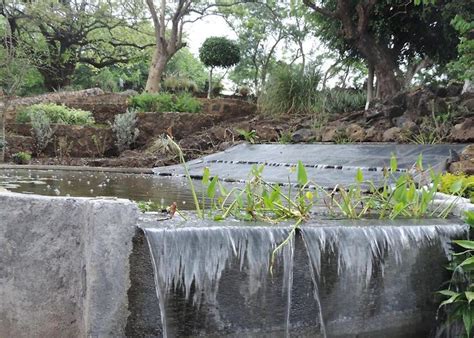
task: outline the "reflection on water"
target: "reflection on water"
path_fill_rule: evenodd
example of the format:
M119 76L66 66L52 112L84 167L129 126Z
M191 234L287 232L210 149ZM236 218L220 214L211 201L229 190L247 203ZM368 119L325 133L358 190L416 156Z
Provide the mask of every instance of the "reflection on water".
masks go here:
M182 178L173 178L142 174L105 173L99 172L60 171L46 170L7 169L0 171L0 186L13 192L30 193L54 196L79 196L84 197L111 196L130 199L138 201L143 200L150 200L167 206L176 201L181 209L193 209L193 200L186 180ZM199 192L200 182L196 181L196 187Z

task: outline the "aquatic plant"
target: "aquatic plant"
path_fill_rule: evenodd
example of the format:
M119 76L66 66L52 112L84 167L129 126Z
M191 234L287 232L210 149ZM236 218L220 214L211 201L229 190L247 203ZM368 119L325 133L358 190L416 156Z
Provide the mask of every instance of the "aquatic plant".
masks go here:
M439 305L439 309L445 309L447 317L443 327L446 329L453 325L457 325L465 331L458 334L465 334L468 338L472 336L474 325L474 305L470 303L474 300L474 282L473 278L474 264L474 240L458 240L452 241L458 251L452 254L452 258L448 268L452 273L451 278L446 289L437 292L446 299ZM474 212L467 212L465 219L471 230L474 229Z
M223 220L230 217L246 221L261 221L273 224L284 221L293 221L288 237L273 250L272 263L278 251L290 241L302 224L310 218L315 206L323 204L332 216L356 219L371 217L378 217L382 219L435 217L446 218L455 203L433 207L434 198L440 183L440 175L431 170L426 173L423 168L421 155L412 169L408 171L399 170L396 157L392 155L389 168L384 169L383 181L380 185L364 178L362 170L358 169L355 176L355 182L347 187L339 185L332 191L328 191L309 179L304 164L300 161L291 169L296 175L296 181L294 185L289 178L288 188L266 182L262 176L264 165L254 165L244 186L235 186L230 189L224 186L217 176L212 176L209 168L205 168L201 179L202 193L198 196L182 151L176 143L168 136L169 142L176 148L190 187L198 217L203 219L207 217L215 221Z

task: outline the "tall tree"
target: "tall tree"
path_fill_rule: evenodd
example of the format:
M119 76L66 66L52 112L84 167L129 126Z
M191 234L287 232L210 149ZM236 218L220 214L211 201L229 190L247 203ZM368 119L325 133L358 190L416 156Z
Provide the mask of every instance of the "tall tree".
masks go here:
M98 68L128 62L136 57L148 46L153 46L152 41L146 42L151 38L141 29L145 26L140 23L139 10L133 6L135 0L130 1L114 0L84 0L34 1L3 1L0 5L0 13L10 24L14 41L27 45L32 50L36 51L40 63L37 68L43 76L46 88L50 90L57 89L68 85L78 63L86 63Z
M387 97L393 95L409 83L417 72L433 63L445 63L456 57L456 49L457 39L452 28L449 24L457 9L462 8L466 9L473 6L467 0L449 1L438 1L434 4L417 6L410 1L398 1L386 0L382 1L370 0L353 1L349 0L331 0L325 1L303 0L306 5L314 11L319 24L321 36L330 46L355 57L361 57L367 62L369 69L373 68L377 81L378 90L381 97Z

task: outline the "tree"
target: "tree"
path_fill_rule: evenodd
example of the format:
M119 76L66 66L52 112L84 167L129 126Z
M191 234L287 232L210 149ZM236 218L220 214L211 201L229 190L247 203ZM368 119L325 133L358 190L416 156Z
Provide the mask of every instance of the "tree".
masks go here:
M200 60L202 61L205 66L209 67L209 75L208 98L211 98L212 88L212 72L215 67L228 68L236 64L240 61L240 50L236 43L224 37L210 37L205 40L199 51Z
M141 24L141 17L135 6L137 1L107 0L87 0L35 1L22 1L0 2L0 14L10 23L14 43L21 43L27 46L38 55L38 69L43 76L45 85L48 90L54 90L68 85L76 68L79 63L86 63L97 68L101 68L121 63L127 63L143 53L143 48L154 46L144 24Z
M468 1L438 1L434 4L416 6L413 2L386 0L382 1L370 0L357 1L345 0L332 0L321 2L316 2L312 0L302 0L306 5L313 10L316 15L315 19L319 25L320 35L330 46L349 56L366 60L369 70L373 69L377 82L377 90L381 97L388 97L394 94L411 82L414 75L422 69L434 63L443 64L456 57L456 49L457 39L452 28L449 24L456 11L461 10L467 11L470 6Z
M6 114L9 108L12 99L23 84L25 75L29 70L33 60L32 55L28 55L22 47L22 46L15 42L9 20L0 20L0 28L2 44L0 48L0 135L0 162L3 162L5 158L6 138L5 128L6 126Z
M305 40L311 32L306 16L308 11L306 7L294 3L290 6L279 2L246 2L246 3L221 10L221 14L237 36L241 52L241 61L231 74L231 79L239 84L251 85L257 97L265 85L268 75L276 64L278 51L281 45L285 43L283 59L289 54L289 63L294 64L297 60L301 60L301 73L306 65L306 54L303 47Z

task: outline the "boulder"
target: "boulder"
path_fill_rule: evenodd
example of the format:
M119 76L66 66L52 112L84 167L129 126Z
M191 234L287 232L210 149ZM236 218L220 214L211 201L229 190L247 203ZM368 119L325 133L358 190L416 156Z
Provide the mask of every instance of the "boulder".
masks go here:
M330 142L334 140L337 135L338 131L338 128L334 126L327 126L323 128L321 132L321 138L323 142Z
M366 136L366 132L363 127L355 123L353 123L348 126L346 130L346 133L350 140L354 142L360 142L364 141Z
M401 136L401 128L397 127L394 127L390 128L383 133L382 140L385 142L390 142L399 141Z
M377 127L372 126L365 131L365 136L364 141L369 142L379 142L382 140L383 132L376 128Z
M314 141L314 140L316 136L314 130L309 128L305 128L297 130L293 133L291 137L292 141L296 143L301 142L307 142Z
M474 141L474 118L469 118L464 121L458 124L457 124L453 127L451 132L452 140L456 142L465 142L465 143Z

